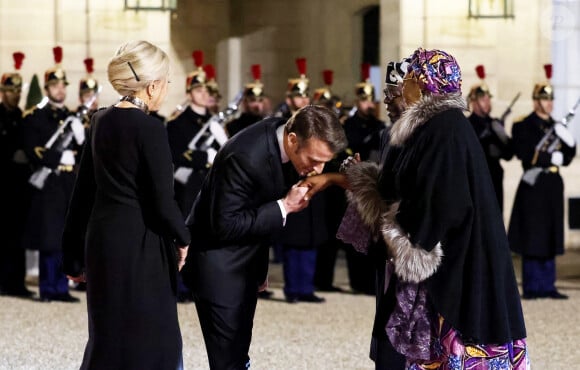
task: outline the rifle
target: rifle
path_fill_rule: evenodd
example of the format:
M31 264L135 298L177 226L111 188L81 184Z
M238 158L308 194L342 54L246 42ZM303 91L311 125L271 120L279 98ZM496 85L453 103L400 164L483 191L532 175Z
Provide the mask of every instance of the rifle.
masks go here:
M505 122L505 120L510 113L511 113L511 109L519 98L521 94L522 93L518 92L502 115L501 114L500 120L501 122Z
M549 154L555 152L559 147L561 142L560 138L556 135L555 128L557 122L554 122L548 131L544 135L535 147L535 152L534 157L532 160L532 165L535 165L537 158L539 152L545 152ZM538 176L542 169L537 167L533 167L524 173L522 179L529 184L533 186ZM580 104L580 99L579 97L575 104L561 120L560 123L567 127L575 115L575 111Z
M208 162L211 166L215 157L216 151L211 147L215 141L221 147L228 139L223 126L227 122L236 114L239 109L239 105L243 97L243 91L240 91L232 101L228 105L226 109L213 115L204 125L188 144L187 149L183 154L186 159L191 160L191 153L195 150L208 151ZM192 172L190 168L180 167L174 173L174 177L178 182L186 184ZM209 131L210 135L199 145L201 139Z
M64 137L63 135L68 126L72 125L75 120L80 120L89 110L91 106L97 98L98 94L95 95L83 105L83 107L76 114L68 116L65 120L62 125L60 125L47 142L43 148L50 149L58 139L62 136L62 139L56 149L60 152L66 149L72 140L74 134L71 130ZM50 174L54 172L57 174L59 173L58 169L54 170L48 167L44 166L34 172L30 177L28 181L32 186L40 190L44 188L47 179Z

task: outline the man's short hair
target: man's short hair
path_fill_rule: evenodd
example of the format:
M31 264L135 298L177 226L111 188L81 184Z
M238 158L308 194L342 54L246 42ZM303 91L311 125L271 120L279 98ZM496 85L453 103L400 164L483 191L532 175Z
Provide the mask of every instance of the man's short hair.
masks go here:
M301 145L306 139L315 138L326 142L333 153L337 153L343 150L347 147L347 139L341 124L335 112L323 106L313 105L308 105L295 112L286 124L286 129L287 133L295 133Z

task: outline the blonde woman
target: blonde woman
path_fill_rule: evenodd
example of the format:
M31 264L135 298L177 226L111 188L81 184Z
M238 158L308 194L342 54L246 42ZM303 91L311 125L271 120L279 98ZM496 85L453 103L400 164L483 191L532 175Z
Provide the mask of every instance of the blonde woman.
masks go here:
M182 344L177 315L175 284L177 272L183 265L191 237L174 200L173 186L172 161L165 128L160 121L147 115L149 110L158 110L165 97L168 83L169 61L165 52L146 41L127 42L119 48L108 65L108 80L121 97L118 104L96 112L92 117L90 137L84 150L63 236L63 269L70 279L77 282L86 281L89 324L89 337L81 369L182 369Z

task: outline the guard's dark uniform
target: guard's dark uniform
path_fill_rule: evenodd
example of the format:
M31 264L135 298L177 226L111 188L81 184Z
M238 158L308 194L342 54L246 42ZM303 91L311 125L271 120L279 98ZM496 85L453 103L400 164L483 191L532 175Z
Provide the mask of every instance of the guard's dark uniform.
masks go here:
M0 104L0 167L4 178L0 183L0 195L2 199L2 205L0 209L2 216L2 237L3 241L0 247L0 293L12 295L30 295L24 286L25 276L25 251L22 247L21 241L30 199L30 193L27 182L31 172L23 150L22 129L22 111L17 107L9 111L4 104Z
M521 180L517 190L511 216L508 235L511 249L515 252L520 254L526 259L547 262L551 265L550 270L554 269L553 273L545 274L538 272L537 276L526 280L526 271L524 271L524 294L529 291L534 293L547 293L540 287L536 287L539 281L544 281L549 275L551 281L545 284L554 289L555 269L553 265L555 256L564 253L564 208L563 197L564 193L563 182L558 166L553 165L551 161L551 154L544 150L536 152L535 147L554 123L553 120L546 121L539 117L536 113L532 113L521 121L513 124L512 135L515 153L522 162L524 172L536 168L541 170L537 176L534 186ZM576 147L570 147L561 142L558 150L562 152L564 159L563 165L569 165L576 153Z
M240 131L263 119L263 117L250 113L244 112L236 119L227 124L227 132L229 137L231 137Z
M373 116L366 117L356 114L347 119L344 124L344 128L349 144L347 151L350 155L359 153L362 161L369 161L378 162L381 142L381 136L386 127L384 122ZM352 246L347 246L346 251L349 279L351 287L354 291L360 292L371 295L375 295L375 272L374 265L370 257L362 254L354 250Z
M468 118L474 128L484 151L494 187L501 210L503 210L503 169L500 163L500 159L509 160L513 157L513 150L510 138L506 138L505 142L501 140L492 128L493 119L489 116L483 117L472 113ZM496 120L498 124L503 124Z
M355 153L359 153L362 161L371 160L378 163L378 156L381 140L381 135L386 126L384 122L372 116L368 117L362 117L358 113L347 119L344 124L344 128L349 144L349 148L353 154Z
M47 103L43 108L35 108L24 115L23 130L25 152L31 163L33 171L46 167L52 170L42 189L32 188L32 200L27 222L24 240L24 246L28 249L39 251L39 287L41 299L48 300L58 299L68 296L68 281L65 275L60 271L62 234L67 210L75 179L75 166L59 164L64 150L76 150L76 162L78 163L81 147L77 145L69 125L49 150L44 146L65 120L71 114L67 108L57 108Z
M198 150L194 150L188 153L188 145L195 135L199 132L210 117L210 114L202 115L196 114L189 105L184 111L175 118L167 123L167 128L169 143L172 153L174 168L185 167L194 170L185 185L175 180L175 196L184 218L188 215L199 190L208 170L208 156L206 151ZM199 143L203 143L210 133L206 131L206 134L200 139Z

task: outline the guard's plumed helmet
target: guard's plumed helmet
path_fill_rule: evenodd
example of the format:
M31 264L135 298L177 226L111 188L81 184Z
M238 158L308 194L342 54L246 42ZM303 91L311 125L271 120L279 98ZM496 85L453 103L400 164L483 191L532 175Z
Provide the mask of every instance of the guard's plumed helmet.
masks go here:
M25 54L21 52L14 52L13 55L15 72L8 73L4 73L1 78L0 83L0 90L4 91L9 90L20 90L22 87L22 78L18 71L20 70Z
M53 54L55 63L55 67L50 69L46 70L44 77L45 87L50 84L62 81L67 85L69 84L66 78L66 72L62 69L61 64L63 56L63 52L62 47L58 46L53 48Z
M554 99L554 93L553 88L550 82L552 75L552 64L545 64L544 69L547 81L542 83L538 83L534 86L532 98L535 100L543 99L552 100Z
M261 64L255 64L251 66L251 71L253 79L253 82L248 83L244 85L244 91L243 93L245 97L252 98L260 98L264 96L264 92L263 85L261 81Z
M286 93L288 97L296 96L309 97L309 81L306 77L306 58L297 58L296 63L297 67L300 77L296 78L289 79L288 82L287 92Z
M208 90L208 93L218 99L221 98L220 92L219 91L219 87L216 80L216 72L214 66L210 64L208 64L204 66L204 70L206 74L206 86Z
M204 56L203 51L199 50L192 51L192 56L195 66L195 70L189 73L186 80L186 92L190 92L194 88L205 85L207 80L206 73L203 68L203 62Z
M375 91L374 87L370 81L370 63L361 63L361 82L355 85L355 92L356 98L360 101L368 100L369 101L375 101Z
M82 62L84 62L86 71L87 72L87 76L81 79L79 85L79 93L81 94L85 92L92 91L98 91L99 87L98 82L93 76L92 74L94 71L94 62L93 58L87 58Z
M485 69L483 65L478 65L475 69L477 75L481 81L477 84L471 87L470 91L468 95L468 100L471 101L475 100L485 95L492 96L487 85L485 82L486 73L485 75Z
M333 95L331 91L331 86L333 82L333 71L328 69L322 71L323 79L325 86L320 88L316 89L313 96L313 104L323 104L332 100L333 99Z

